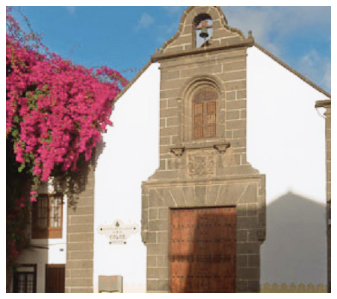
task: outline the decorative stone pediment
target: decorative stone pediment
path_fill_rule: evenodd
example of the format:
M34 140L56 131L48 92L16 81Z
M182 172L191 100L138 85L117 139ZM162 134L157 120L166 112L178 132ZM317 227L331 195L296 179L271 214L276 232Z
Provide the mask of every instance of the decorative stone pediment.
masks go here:
M184 13L181 19L179 28L176 34L172 38L165 42L160 51L160 52L153 56L154 59L158 55L158 59L162 54L176 53L194 50L197 48L196 43L195 31L199 28L201 22L197 21L203 16L207 16L212 24L207 26L212 29L212 36L205 44L205 48L209 49L219 47L235 45L244 42L250 41L252 38L245 38L244 34L238 29L228 26L226 17L219 6L190 6Z

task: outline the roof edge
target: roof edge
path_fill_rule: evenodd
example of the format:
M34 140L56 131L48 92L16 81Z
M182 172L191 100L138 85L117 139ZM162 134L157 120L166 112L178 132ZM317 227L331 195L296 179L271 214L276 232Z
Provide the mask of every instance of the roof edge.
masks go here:
M318 91L322 93L328 97L330 100L331 98L331 94L327 92L327 91L320 87L316 84L295 70L287 64L278 58L270 52L264 48L260 45L255 42L254 41L254 46L255 46L264 53L291 72L305 82Z
M148 68L152 63L150 59L144 66L137 74L125 87L115 98L114 101L115 104L131 87L139 78Z

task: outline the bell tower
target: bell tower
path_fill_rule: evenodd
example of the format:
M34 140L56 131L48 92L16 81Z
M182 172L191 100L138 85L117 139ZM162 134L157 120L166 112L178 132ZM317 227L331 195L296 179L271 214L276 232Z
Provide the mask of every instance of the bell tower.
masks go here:
M152 176L142 184L142 238L147 247L147 292L259 292L260 262L260 246L265 238L265 178L246 161L246 64L247 48L253 45L254 41L250 33L247 39L240 30L229 27L226 18L219 6L195 6L189 8L183 13L177 33L163 45L159 52L152 56L152 61L160 63L161 74L160 113L160 166Z

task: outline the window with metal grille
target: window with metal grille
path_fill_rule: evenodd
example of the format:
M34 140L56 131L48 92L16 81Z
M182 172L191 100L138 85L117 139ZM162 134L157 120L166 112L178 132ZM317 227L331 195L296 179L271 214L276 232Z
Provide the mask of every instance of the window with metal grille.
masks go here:
M13 292L16 293L36 293L36 265L19 265L19 266L16 272L14 272L13 288Z
M62 238L62 221L63 207L62 209L63 202L63 198L62 194L52 195L40 194L36 202L33 203L32 218L32 238Z
M193 138L196 139L209 138L216 137L216 114L217 96L217 92L210 88L203 88L195 93L193 97Z

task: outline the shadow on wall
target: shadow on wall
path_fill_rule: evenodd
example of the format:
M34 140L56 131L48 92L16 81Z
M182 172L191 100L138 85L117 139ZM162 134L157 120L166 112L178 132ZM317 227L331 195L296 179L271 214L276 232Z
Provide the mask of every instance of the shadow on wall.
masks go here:
M12 277L12 287L11 292L16 293L39 293L44 292L44 285L45 284L41 283L43 278L45 277L45 273L46 269L45 266L48 262L48 248L44 246L31 245L23 251L20 255L18 261L17 267L16 267Z
M279 283L294 284L302 283L306 284L313 283L313 284L326 283L327 270L326 267L326 241L325 206L312 200L290 192L277 199L267 206L267 233L266 240L261 248L261 283Z
M65 293L65 264L55 263L50 263L50 251L52 247L58 245L50 245L41 243L41 245L36 245L32 244L22 252L18 260L18 266L13 274L12 286L13 286L12 292L17 293Z

